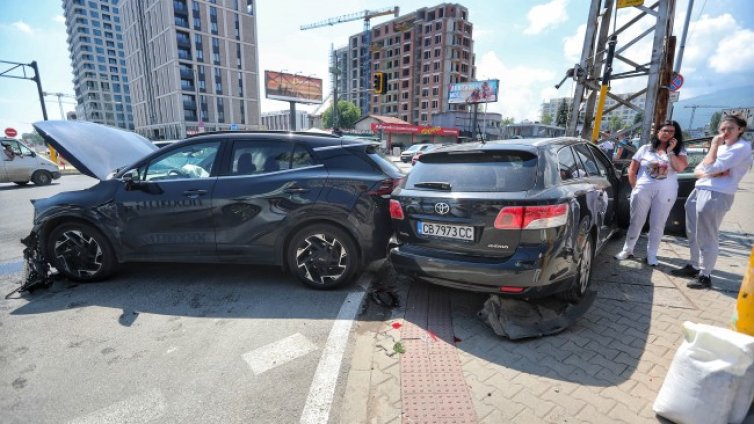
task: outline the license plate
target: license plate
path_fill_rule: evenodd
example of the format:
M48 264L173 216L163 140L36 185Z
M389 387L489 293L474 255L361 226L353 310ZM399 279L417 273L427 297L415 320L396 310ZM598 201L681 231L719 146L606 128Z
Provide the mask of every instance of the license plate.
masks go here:
M474 228L470 226L466 226L447 224L440 224L423 222L419 221L417 225L418 233L423 235L453 239L473 241L474 239Z

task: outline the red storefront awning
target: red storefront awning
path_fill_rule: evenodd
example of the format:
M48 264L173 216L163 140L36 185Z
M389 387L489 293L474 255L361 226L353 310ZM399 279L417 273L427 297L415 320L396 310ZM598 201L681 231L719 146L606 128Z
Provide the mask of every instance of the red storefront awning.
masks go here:
M389 134L410 134L434 136L453 136L458 137L460 130L456 128L430 127L431 126L419 126L407 124L397 124L371 123L371 129L374 134L380 131Z

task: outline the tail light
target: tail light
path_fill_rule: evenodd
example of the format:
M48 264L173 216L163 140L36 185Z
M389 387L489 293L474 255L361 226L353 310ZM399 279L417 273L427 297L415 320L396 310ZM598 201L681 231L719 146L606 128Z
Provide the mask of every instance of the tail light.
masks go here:
M532 229L555 228L563 225L567 222L568 208L568 204L558 204L554 205L530 206L520 206L506 207L502 208L495 220L494 225L495 229Z
M524 287L514 286L501 286L500 288L500 292L505 293L509 293L514 294L521 293L523 292L525 288Z
M400 202L394 199L391 199L389 203L389 208L391 219L402 220L405 218Z
M368 194L385 197L389 196L396 187L402 182L403 178L390 178L382 180L378 183L378 185Z

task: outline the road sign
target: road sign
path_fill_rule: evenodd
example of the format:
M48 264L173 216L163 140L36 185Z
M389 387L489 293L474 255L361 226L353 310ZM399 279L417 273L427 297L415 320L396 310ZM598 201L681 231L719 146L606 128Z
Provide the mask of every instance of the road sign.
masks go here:
M682 86L684 82L684 79L682 75L678 73L672 75L671 81L668 87L671 91L675 91L679 90Z
M7 127L4 132L7 137L12 138L17 136L17 131L13 128Z
M680 91L672 91L669 95L669 101L672 102L678 102L680 97Z

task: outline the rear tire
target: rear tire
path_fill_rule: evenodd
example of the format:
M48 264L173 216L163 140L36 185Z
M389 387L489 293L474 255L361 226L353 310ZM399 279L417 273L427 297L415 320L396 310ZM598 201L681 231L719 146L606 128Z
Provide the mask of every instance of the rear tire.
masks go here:
M577 272L571 287L562 292L558 293L558 297L566 301L573 303L577 303L583 298L590 288L591 271L594 253L593 238L591 235L587 235L583 245L581 249L577 266Z
M35 185L39 185L42 186L51 184L52 180L52 175L46 171L38 171L33 174L32 179Z
M332 289L343 285L350 281L360 268L358 251L355 243L348 233L337 227L329 224L313 224L305 227L294 234L286 249L286 257L289 271L305 285L312 288L323 290Z
M102 280L112 274L116 267L116 261L113 250L105 236L98 230L91 225L75 222L60 225L53 230L47 240L47 255L52 265L62 274L72 280L85 282Z

